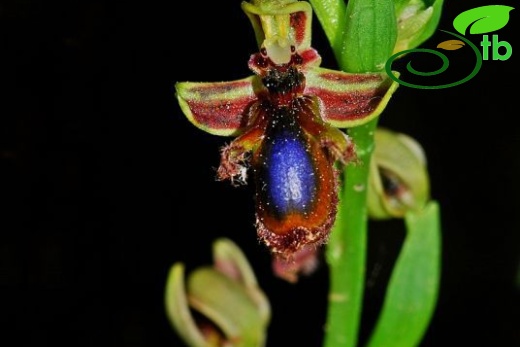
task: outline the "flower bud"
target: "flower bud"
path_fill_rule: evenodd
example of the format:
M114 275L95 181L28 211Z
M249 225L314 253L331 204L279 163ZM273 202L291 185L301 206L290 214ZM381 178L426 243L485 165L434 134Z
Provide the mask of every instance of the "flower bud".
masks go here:
M346 20L344 28L337 28L343 32L342 41L342 46L339 52L338 61L343 70L350 72L362 73L380 71L384 69L386 62L391 55L392 50L395 46L397 34L397 22L393 0L349 0L346 9Z
M375 148L371 163L369 178L368 197L368 209L370 217L375 219L402 218L408 210L418 211L424 207L429 198L429 180L426 165L426 160L422 147L411 137L385 129L377 128L375 135Z
M406 50L415 48L428 39L435 31L439 22L442 8L443 0L395 0L395 10L398 24L397 39L393 54Z
M314 245L307 245L300 250L296 252L287 258L276 254L273 255L272 263L272 267L274 275L290 283L297 283L301 276L308 276L315 272L319 265L319 255L321 250L322 249Z
M177 263L172 266L167 281L165 295L165 304L168 317L173 327L189 347L261 347L265 345L266 331L270 318L270 305L264 293L258 286L253 272L246 258L239 248L232 241L225 239L220 239L215 242L213 248L215 266L206 266L195 269L188 277L186 286L184 280L184 267L183 263Z

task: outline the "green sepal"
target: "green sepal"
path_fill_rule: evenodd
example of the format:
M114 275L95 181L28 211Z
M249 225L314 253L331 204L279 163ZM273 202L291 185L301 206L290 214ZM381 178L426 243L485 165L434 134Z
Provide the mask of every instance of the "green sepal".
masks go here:
M393 53L397 53L408 49L412 49L417 47L433 35L439 23L444 0L427 1L419 0L396 0L396 14L398 25L397 40L394 48Z
M243 10L251 21L255 34L258 46L260 47L266 42L281 41L289 42L294 42L298 51L304 50L310 48L311 40L312 18L312 9L309 3L304 1L288 0L281 0L277 1L267 0L254 0L251 2L242 1L241 5Z
M223 332L227 339L234 342L233 347L244 347L263 346L265 338L265 322L264 318L257 309L256 303L249 295L248 291L244 289L243 285L210 267L202 267L195 270L188 278L187 288L189 295L188 299L192 307L216 324Z
M209 345L205 337L199 329L193 318L188 304L188 300L185 292L184 273L184 264L180 263L176 263L171 268L167 280L165 294L165 301L166 313L172 325L175 329L177 333L186 343L189 347L208 347Z
M377 128L374 136L375 144L375 149L370 165L369 183L367 192L368 198L367 203L369 216L374 219L403 218L408 210L417 211L422 210L429 200L430 189L425 154L419 143L407 135L382 128Z
M213 244L213 253L214 267L221 273L237 281L243 285L249 297L256 306L259 317L264 325L267 325L271 317L271 309L268 300L263 292L259 288L258 282L252 268L245 255L235 243L226 238L218 238Z

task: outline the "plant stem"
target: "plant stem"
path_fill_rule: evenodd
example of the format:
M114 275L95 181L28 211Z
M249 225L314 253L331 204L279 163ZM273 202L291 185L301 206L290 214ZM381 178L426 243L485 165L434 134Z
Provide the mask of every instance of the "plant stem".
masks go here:
M329 303L324 347L355 347L357 342L362 308L365 274L367 231L367 189L370 161L374 146L373 134L376 129L378 118L364 125L350 129L349 134L356 145L359 163L348 165L343 172L342 180L343 184L340 194L339 209L336 222L326 251L326 255L329 266L330 285L329 294Z

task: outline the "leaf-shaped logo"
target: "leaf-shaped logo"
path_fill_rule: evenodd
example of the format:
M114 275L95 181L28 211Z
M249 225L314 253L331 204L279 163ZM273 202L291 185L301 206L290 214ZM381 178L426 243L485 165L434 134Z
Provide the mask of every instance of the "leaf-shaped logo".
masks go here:
M466 44L462 41L458 40L446 40L448 41L444 41L438 44L437 47L438 48L446 50L456 50L461 48Z
M503 5L488 5L486 6L477 7L463 12L456 17L453 22L454 28L464 36L468 27L470 27L470 34L484 34L498 30L504 27L509 22L509 12L515 8Z

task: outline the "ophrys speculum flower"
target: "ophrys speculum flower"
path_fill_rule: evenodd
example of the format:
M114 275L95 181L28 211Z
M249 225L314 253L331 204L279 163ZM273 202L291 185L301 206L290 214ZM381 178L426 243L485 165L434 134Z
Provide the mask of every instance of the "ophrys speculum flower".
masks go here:
M322 58L310 45L312 11L308 3L294 0L276 1L254 0L241 5L253 24L260 51L250 56L249 67L256 75L240 80L226 82L178 83L176 87L178 100L184 113L193 124L212 134L238 137L221 150L221 162L217 172L218 179L228 179L234 184L246 183L248 170L252 169L256 186L256 224L258 237L276 254L287 258L307 245L320 245L326 241L336 216L338 197L336 160L345 165L355 160L355 146L344 132L338 129L361 125L378 116L385 106L397 85L384 73L351 74L319 67Z

